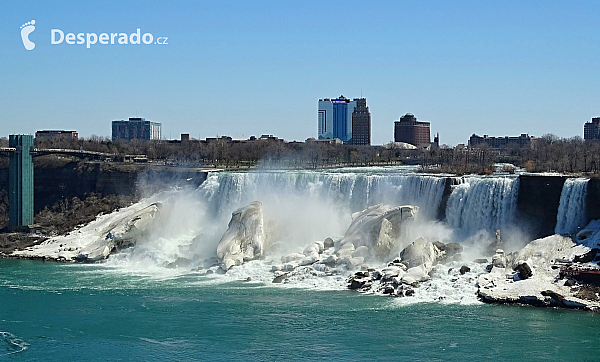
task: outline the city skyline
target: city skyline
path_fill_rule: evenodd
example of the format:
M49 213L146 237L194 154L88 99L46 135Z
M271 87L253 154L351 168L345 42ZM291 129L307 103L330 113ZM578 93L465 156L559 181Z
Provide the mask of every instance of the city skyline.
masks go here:
M431 123L433 133L440 132L441 144L465 144L471 134L514 135L525 133L539 137L550 132L560 137L583 136L582 124L600 115L597 87L600 62L600 35L593 29L600 12L600 4L591 1L530 3L512 1L495 4L467 1L450 4L442 2L381 2L367 6L359 1L325 5L317 2L287 3L264 1L259 3L182 1L175 4L152 2L141 4L59 2L28 1L2 5L0 34L3 44L0 63L5 70L0 100L0 137L46 129L76 129L81 137L110 136L110 120L139 115L163 124L163 138L177 138L182 132L198 138L220 135L243 136L270 134L292 141L315 137L316 99L338 94L367 97L372 118L372 145L383 144L393 140L394 122L407 113L417 114L421 120ZM169 37L168 45L86 45L50 44L52 28L67 33L137 32L146 33ZM35 30L28 35L36 48L27 51L22 42L20 28L35 19Z

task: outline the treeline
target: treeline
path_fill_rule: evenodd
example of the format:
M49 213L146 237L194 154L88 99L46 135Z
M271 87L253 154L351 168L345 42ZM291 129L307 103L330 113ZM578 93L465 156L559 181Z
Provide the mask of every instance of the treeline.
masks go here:
M565 139L549 134L533 141L529 147L510 147L502 150L492 149L485 146L472 148L443 146L433 149L410 150L399 148L393 143L383 146L365 146L330 144L319 142L284 142L274 139L259 139L254 141L234 142L225 138L219 138L209 142L193 140L180 142L168 141L120 141L114 142L107 138L93 136L88 139L72 140L36 140L36 148L63 148L80 149L118 155L116 160L123 159L125 155L144 155L152 162L193 167L247 168L254 167L281 168L314 168L344 166L390 165L409 164L422 166L424 171L463 174L480 174L491 173L497 163L512 164L531 172L557 172L598 174L600 166L600 142L586 141L579 137ZM0 146L7 147L7 139L0 139ZM506 170L510 172L511 168L507 166Z

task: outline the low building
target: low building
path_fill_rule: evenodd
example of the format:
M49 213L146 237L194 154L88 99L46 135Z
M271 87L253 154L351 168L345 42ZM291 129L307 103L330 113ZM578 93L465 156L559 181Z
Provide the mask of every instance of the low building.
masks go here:
M469 147L479 147L485 145L490 148L497 149L512 147L516 147L520 148L525 147L530 147L532 140L536 138L527 134L522 134L519 136L510 137L512 136L498 137L490 137L487 135L479 136L473 133L468 142Z
M600 117L595 117L597 118L592 118L591 122L588 122L584 124L584 140L600 140Z
M74 131L60 130L40 130L35 133L35 139L43 139L55 141L58 140L78 140L78 132Z

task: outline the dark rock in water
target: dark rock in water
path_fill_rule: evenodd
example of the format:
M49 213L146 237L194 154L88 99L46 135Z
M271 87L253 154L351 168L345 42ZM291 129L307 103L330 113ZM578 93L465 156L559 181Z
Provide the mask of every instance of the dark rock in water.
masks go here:
M395 292L395 291L394 287L390 286L391 285L386 285L383 290L383 294L393 295Z
M326 250L332 247L334 247L334 241L330 238L326 238L324 241L324 249Z
M285 273L275 277L272 282L273 283L281 283L286 280L287 280L289 274Z
M462 266L459 271L460 271L460 274L463 275L466 273L471 271L471 269L467 266Z
M366 271L357 271L354 275L355 278L367 278L369 277L369 273Z
M401 262L401 260L397 258L393 260L392 263L396 264L400 264Z
M594 249L590 249L588 252L581 255L576 255L573 260L575 262L585 263L593 261L600 250L595 248Z
M366 285L367 280L365 280L351 279L350 283L348 287L348 288L352 290L356 290L361 288Z
M492 271L493 267L493 266L494 265L490 264L486 266L486 272L488 272L488 273Z
M449 275L453 269L454 268L449 268L447 272Z
M380 280L382 277L382 273L380 271L376 270L375 269L372 273L371 271L371 278L374 280Z
M564 297L561 295L551 290L546 290L541 292L542 296L547 296L551 298L550 305L551 306L564 306Z
M410 296L414 295L415 292L414 291L412 288L404 288L404 290L403 291L405 296Z
M525 262L521 262L513 269L517 272L519 279L524 280L532 276L533 274L531 269L529 265Z
M208 275L212 274L215 272L213 270L209 269L206 271L207 276Z
M250 282L252 280L251 277L247 277L244 281L246 282Z
M475 263L484 264L488 263L488 260L485 258L481 258L479 259L475 259L474 261Z

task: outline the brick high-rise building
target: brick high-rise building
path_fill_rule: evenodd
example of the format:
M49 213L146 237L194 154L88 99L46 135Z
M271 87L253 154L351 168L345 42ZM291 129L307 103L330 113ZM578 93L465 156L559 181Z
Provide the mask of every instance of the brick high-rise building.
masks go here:
M404 142L416 146L425 145L429 145L431 141L430 134L430 123L417 121L417 119L412 113L408 113L399 119L401 120L395 122L394 129L394 142Z
M368 107L366 104L366 98L355 98L356 105L352 114L352 137L349 143L356 145L371 145L371 115Z
M599 140L600 138L600 117L595 117L597 118L592 118L592 121L584 124L584 140Z

